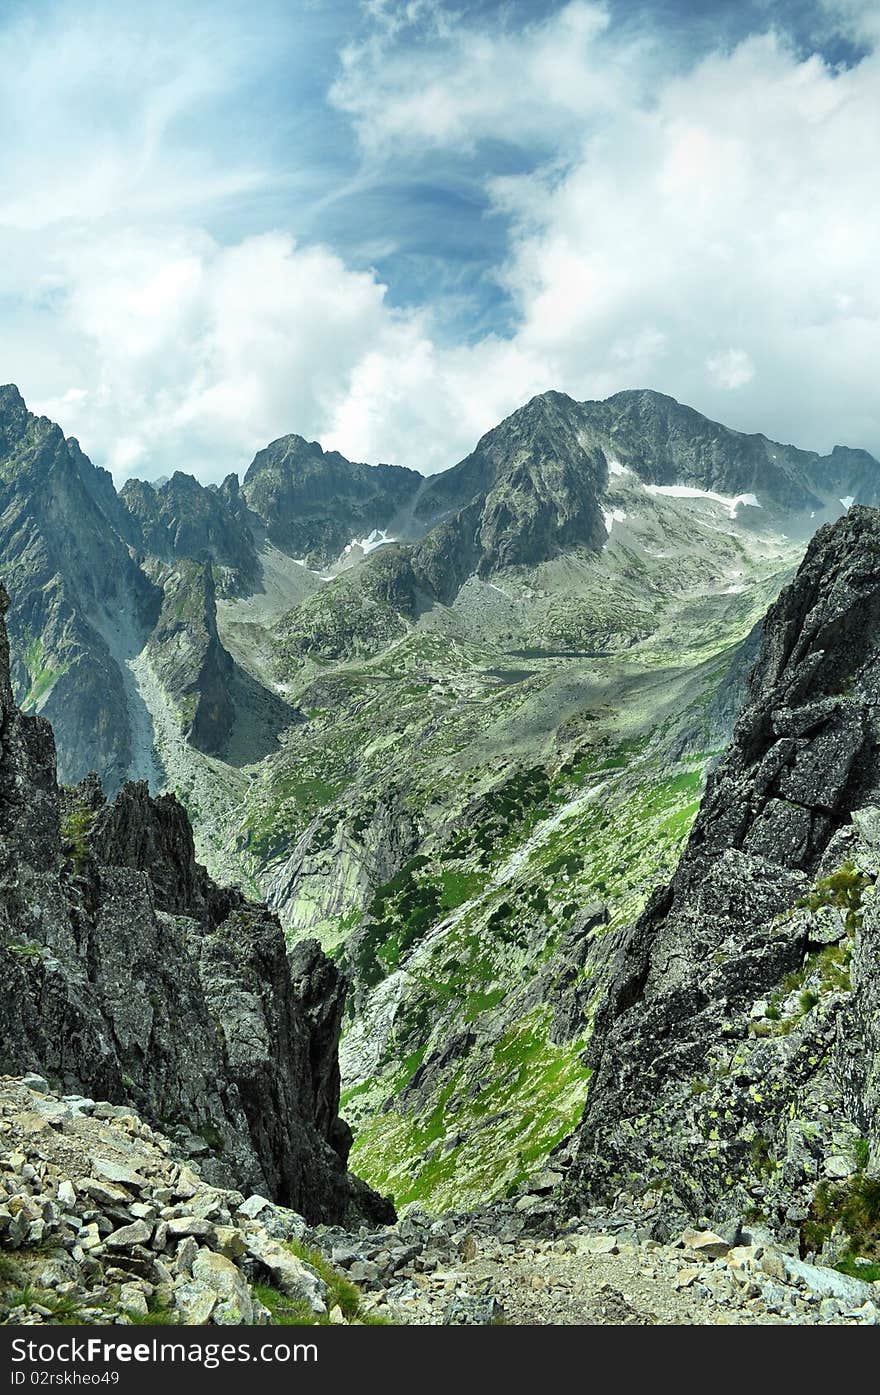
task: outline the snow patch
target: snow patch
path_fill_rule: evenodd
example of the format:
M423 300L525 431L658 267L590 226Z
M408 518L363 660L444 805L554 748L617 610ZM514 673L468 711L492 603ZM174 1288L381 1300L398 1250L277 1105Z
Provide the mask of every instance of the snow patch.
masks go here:
M762 507L754 493L746 493L731 497L721 495L715 492L684 485L674 485L668 486L645 484L644 489L651 494L682 498L704 498L721 505L726 508L731 519L736 519L739 506L744 506L758 508Z
M627 515L623 510L617 509L608 510L604 509L602 511L606 529L608 535L610 538L614 522L622 522L626 521Z
M374 529L366 538L358 540L354 539L344 548L343 557L349 554L356 548L360 549L364 556L384 545L395 542L395 538L384 530Z
M608 460L608 468L609 474L613 476L627 476L633 473L631 469L625 466L617 460Z

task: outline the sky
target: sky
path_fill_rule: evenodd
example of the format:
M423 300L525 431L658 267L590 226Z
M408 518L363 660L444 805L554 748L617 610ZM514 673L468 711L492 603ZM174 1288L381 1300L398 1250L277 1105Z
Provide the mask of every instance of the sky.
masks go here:
M0 382L16 382L32 409L53 418L120 482L185 469L210 482L242 469L266 442L293 431L358 460L399 462L430 473L462 459L484 432L536 393L556 388L582 401L636 386L664 391L729 425L823 451L839 442L880 452L880 178L880 0L357 0L0 0Z

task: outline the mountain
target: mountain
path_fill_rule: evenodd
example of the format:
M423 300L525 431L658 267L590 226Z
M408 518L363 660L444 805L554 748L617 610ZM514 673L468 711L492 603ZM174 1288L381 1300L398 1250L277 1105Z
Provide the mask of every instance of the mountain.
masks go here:
M231 594L253 590L259 576L259 563L256 548L236 476L230 476L219 489L202 487L193 477L178 472L158 487L133 479L125 484L119 497L131 516L123 526L123 536L141 553L171 563L182 560L211 560L222 590Z
M607 539L607 521L601 498L629 474L650 491L700 491L729 500L730 512L761 508L797 520L799 529L848 497L870 505L880 501L878 463L866 452L838 446L826 457L727 429L661 393L628 390L601 402L578 402L556 391L538 396L481 438L474 452L453 468L428 480L415 499L414 514L430 532L415 556L445 598L449 598L471 572L486 575L510 565L539 563L575 545L599 551ZM447 582L436 582L441 557L446 564Z
M16 395L10 429L23 458L27 440L50 434L80 500L61 530L32 473L3 496L26 522L24 547L7 531L17 697L42 712L62 682L51 598L59 591L92 669L109 664L102 695L118 693L112 751L78 689L58 716L63 778L70 784L96 766L111 795L129 774L176 795L192 820L196 854L217 882L232 882L276 911L290 944L316 937L351 982L340 1044L343 1106L354 1127L353 1165L379 1190L433 1210L494 1200L520 1188L579 1127L592 1077L586 1058L620 934L639 919L655 888L671 879L710 775L729 740L770 605L797 569L813 530L877 491L878 463L865 453L840 447L825 457L729 430L656 393L634 392L583 404L554 392L534 399L485 436L463 463L427 480L399 467L361 465L293 436L260 451L245 477L207 488L179 473L160 483L129 482L120 494L52 424L30 417ZM67 533L107 560L100 605L90 597L85 556L71 556ZM36 635L53 677L30 689Z
M14 645L13 683L25 709L42 711L58 725L61 778L75 778L97 765L115 787L136 765L134 726L138 716L128 696L123 663L128 652L141 647L159 602L159 593L137 566L122 535L126 517L107 473L96 469L75 443L45 418L31 416L15 387L0 388L0 569L14 599L8 621Z
M323 565L333 562L351 541L391 527L396 515L409 503L422 479L416 471L386 464L374 466L351 462L337 452L324 452L319 444L288 434L258 452L244 476L241 491L251 510L262 522L269 540L289 555L308 559L310 564Z
M853 1209L880 1159L878 1123L878 917L873 893L880 836L880 773L875 699L877 679L876 633L880 617L880 512L858 507L814 537L796 577L771 608L731 747L710 781L677 871L631 928L617 936L587 1058L592 1075L579 1141L574 1188L591 1195L661 1185L682 1212L725 1218L759 1213L777 1234L794 1236L804 1249L860 1253L875 1221L867 1210L859 1222Z
M51 728L44 719L24 716L12 701L7 635L0 619L0 887L0 1073L25 1075L36 1070L68 1093L131 1103L175 1138L181 1153L199 1157L203 1175L217 1185L265 1193L317 1220L392 1216L391 1208L344 1169L351 1135L339 1117L338 1031L346 990L314 942L301 944L288 955L279 923L263 906L249 904L239 892L220 889L194 859L192 832L175 797L151 798L144 783L126 785L110 805L94 777L74 789L59 790L55 781L55 751ZM0 617L8 602L0 591Z

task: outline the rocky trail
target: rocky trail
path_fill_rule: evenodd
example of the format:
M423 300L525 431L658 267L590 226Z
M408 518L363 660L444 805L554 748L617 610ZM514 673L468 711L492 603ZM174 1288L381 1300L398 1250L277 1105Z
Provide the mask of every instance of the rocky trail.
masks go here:
M614 1211L557 1222L542 1196L436 1219L416 1211L375 1231L308 1226L300 1215L266 1199L206 1183L196 1162L176 1160L173 1145L126 1106L54 1094L42 1077L0 1078L0 1322L29 1325L155 1322L176 1325L579 1325L880 1324L879 1286L798 1259L763 1233L732 1225L723 1234L691 1227L663 1243L649 1237L665 1220L628 1197Z

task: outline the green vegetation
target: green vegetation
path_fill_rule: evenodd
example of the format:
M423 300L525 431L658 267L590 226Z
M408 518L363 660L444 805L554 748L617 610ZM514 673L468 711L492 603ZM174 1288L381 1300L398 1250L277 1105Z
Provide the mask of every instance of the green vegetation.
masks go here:
M845 911L845 928L852 937L861 924L864 895L867 889L873 885L873 879L850 862L846 862L837 871L817 882L813 892L799 904L815 912L830 905Z
M38 710L59 677L63 675L70 666L66 663L54 664L50 662L44 641L41 637L28 636L22 650L22 658L28 674L29 688L21 703L21 711L32 712Z
M319 1276L327 1286L327 1314L316 1315L306 1301L292 1298L267 1285L259 1284L253 1286L254 1297L270 1312L273 1325L292 1326L306 1326L329 1325L331 1311L338 1305L347 1322L362 1325L387 1325L387 1319L371 1314L364 1309L361 1295L357 1287L335 1269L321 1252L295 1241L288 1241L285 1246Z
M801 1226L801 1247L803 1253L818 1252L834 1231L841 1232L847 1237L846 1252L837 1267L849 1266L842 1271L864 1277L864 1273L854 1267L857 1260L865 1259L873 1264L880 1263L880 1180L859 1174L853 1180L843 1183L822 1182L817 1189L807 1218Z
M84 868L89 858L89 834L95 818L94 812L82 806L73 808L62 820L60 830L62 842L70 846L74 863L79 872Z
M533 1172L557 1143L571 1132L582 1113L589 1075L583 1063L583 1039L558 1048L549 1039L550 1011L543 1006L520 1018L505 1031L488 1056L475 1053L458 1061L445 1083L432 1095L432 1104L411 1115L397 1108L368 1115L357 1135L350 1162L353 1169L393 1195L399 1208L416 1201L435 1212L450 1206L464 1206L504 1196Z

